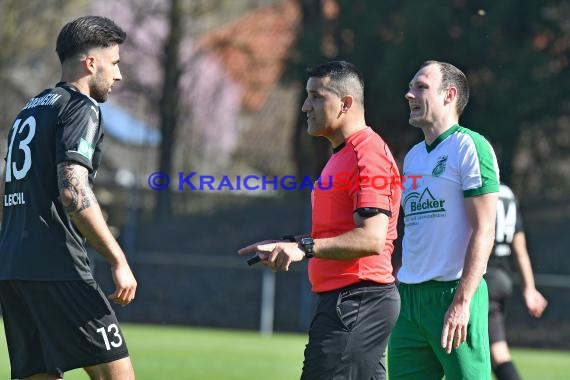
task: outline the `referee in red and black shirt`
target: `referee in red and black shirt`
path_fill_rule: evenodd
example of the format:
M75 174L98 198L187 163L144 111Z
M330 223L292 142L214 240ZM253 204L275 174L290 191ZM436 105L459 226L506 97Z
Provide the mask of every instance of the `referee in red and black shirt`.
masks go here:
M309 277L313 291L319 295L319 302L309 330L309 341L306 345L302 379L386 379L385 351L388 338L399 313L400 299L392 273L391 258L396 231L401 191L397 166L387 145L365 122L364 109L364 83L361 73L354 65L343 61L333 61L308 70L307 97L302 107L307 116L309 135L328 138L334 151L312 193L312 231L310 235L299 237L296 242L259 242L239 250L242 255L256 253L263 263L275 270L287 271L291 263L309 258Z

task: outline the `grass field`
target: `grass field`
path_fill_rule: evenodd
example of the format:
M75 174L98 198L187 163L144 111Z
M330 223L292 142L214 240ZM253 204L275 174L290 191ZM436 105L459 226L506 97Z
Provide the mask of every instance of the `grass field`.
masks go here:
M260 335L254 332L143 325L125 324L123 327L137 375L138 380L269 380L290 380L299 378L304 346L306 339L305 335L291 334L276 334L270 337ZM564 380L570 378L570 352L518 349L512 353L524 379L553 380ZM2 325L0 323L0 379L9 379L9 365ZM66 373L65 380L88 379L82 369Z

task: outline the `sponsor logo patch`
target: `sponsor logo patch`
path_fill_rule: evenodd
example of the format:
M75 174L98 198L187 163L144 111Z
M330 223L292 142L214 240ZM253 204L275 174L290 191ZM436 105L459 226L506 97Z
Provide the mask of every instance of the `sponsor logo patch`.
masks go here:
M406 218L407 217L415 215L436 213L445 212L445 200L441 199L436 199L427 188L421 193L417 192L413 192L407 195L404 200L403 205Z
M94 152L94 147L84 139L82 138L81 137L77 150L77 152L85 157L90 160L91 160Z

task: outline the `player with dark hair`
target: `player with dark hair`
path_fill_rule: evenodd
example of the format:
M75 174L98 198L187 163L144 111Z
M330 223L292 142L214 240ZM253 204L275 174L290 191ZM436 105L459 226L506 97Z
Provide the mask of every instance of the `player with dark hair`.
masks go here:
M104 17L89 16L76 19L63 27L57 40L57 52L61 60L62 72L61 82L30 99L17 116L8 136L4 188L3 217L0 241L0 299L13 379L61 379L66 371L83 367L91 379L120 380L134 379L134 373L123 334L108 300L124 306L134 300L137 284L122 250L108 228L91 187L101 161L101 146L104 134L101 114L98 103L106 100L114 83L122 79L119 67L119 46L125 39L126 33L112 21ZM109 262L116 290L107 298L93 278L84 243L85 239Z
M485 277L489 291L489 336L492 366L498 380L519 380L520 377L512 360L506 339L505 326L505 312L506 306L512 294L513 285L510 261L514 257L521 277L523 297L529 314L538 319L549 304L535 286L532 267L526 245L526 240L521 215L516 197L508 186L501 184L497 206L496 232L495 241Z
M400 178L397 166L386 143L366 124L364 114L364 85L361 73L353 64L341 61L333 61L308 70L307 97L302 107L307 116L309 135L327 138L333 149L333 154L322 171L319 185L314 188L312 195L312 232L292 242L258 242L240 250L240 254L257 254L265 264L274 270L288 271L290 264L308 258L308 270L312 289L318 296L318 306L311 323L301 379L305 380L352 379L380 380L386 378L385 351L388 338L399 312L399 296L392 273L391 258L395 238L401 190L400 186L376 186L360 178ZM339 173L350 182L351 186L339 183Z

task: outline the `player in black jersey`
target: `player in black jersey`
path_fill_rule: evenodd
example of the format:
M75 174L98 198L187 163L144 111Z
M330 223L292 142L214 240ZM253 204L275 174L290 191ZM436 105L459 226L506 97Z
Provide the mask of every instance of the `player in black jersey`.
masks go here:
M127 35L112 21L104 17L85 16L66 24L58 36L56 49L62 65L62 81L54 88L45 90L30 100L20 111L8 135L3 197L1 203L3 214L0 242L0 299L10 359L12 378L60 379L67 370L83 367L92 379L134 379L134 373L124 338L108 299L123 306L134 300L137 284L123 252L108 228L91 187L101 160L101 146L104 134L98 102L105 102L114 83L122 79L119 67L119 46ZM91 273L84 243L85 239L110 263L115 291L106 298Z
M497 205L496 238L485 277L488 284L490 301L489 306L489 330L493 370L498 380L515 380L520 378L512 361L506 340L504 315L506 304L512 293L512 274L510 263L512 252L521 275L523 295L529 314L536 318L540 317L547 305L547 301L535 287L532 268L527 250L525 235L523 229L521 216L516 198L511 189L505 185L501 184Z

